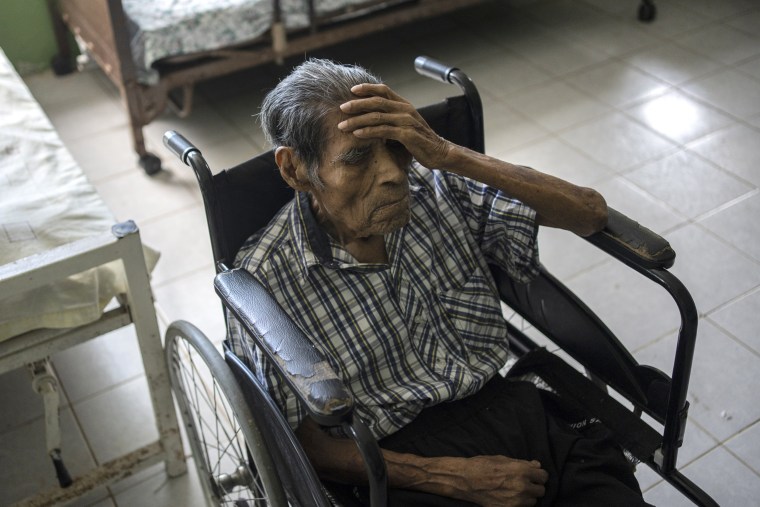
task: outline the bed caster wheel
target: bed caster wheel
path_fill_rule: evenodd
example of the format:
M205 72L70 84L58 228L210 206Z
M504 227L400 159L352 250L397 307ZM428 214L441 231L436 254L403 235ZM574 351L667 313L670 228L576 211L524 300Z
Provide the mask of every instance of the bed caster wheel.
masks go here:
M643 22L651 22L655 19L656 15L656 6L652 3L644 2L639 6L638 15L638 19Z
M51 67L56 76L61 76L69 74L73 72L74 68L70 60L71 59L66 58L61 55L55 55L51 60Z
M158 157L154 155L149 153L140 157L139 162L140 166L142 167L146 174L150 175L154 175L161 171L162 168L161 161Z

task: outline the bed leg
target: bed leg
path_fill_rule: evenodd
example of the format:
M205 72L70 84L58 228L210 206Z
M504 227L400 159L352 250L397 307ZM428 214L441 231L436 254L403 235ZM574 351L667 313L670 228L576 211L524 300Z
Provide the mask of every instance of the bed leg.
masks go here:
M71 73L75 68L72 62L71 47L69 42L67 30L54 0L47 0L47 5L52 24L54 31L58 52L51 60L51 66L55 74L59 76L65 75Z
M656 7L654 4L653 0L641 0L638 12L638 19L643 22L651 22L655 19L656 15Z

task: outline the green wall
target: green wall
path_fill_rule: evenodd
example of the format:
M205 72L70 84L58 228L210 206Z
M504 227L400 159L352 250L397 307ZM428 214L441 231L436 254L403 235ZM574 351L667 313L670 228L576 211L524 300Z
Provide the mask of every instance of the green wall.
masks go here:
M47 5L47 0L0 0L0 46L20 74L27 74L40 71L49 67L52 58L58 52L53 28Z

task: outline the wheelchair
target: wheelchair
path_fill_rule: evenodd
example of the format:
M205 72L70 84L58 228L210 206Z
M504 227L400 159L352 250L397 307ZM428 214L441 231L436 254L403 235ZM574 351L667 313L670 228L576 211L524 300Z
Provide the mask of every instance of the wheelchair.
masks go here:
M683 441L689 405L686 399L699 316L688 290L669 270L676 255L666 240L611 208L606 229L585 239L669 292L680 313L681 324L672 375L637 362L610 329L577 297L542 265L539 277L527 284L515 283L499 270L492 270L505 307L511 349L518 358L530 352L543 358L529 374L536 375L561 397L602 422L633 461L646 464L698 506L715 506L715 501L676 468L677 454ZM222 355L194 325L180 320L171 324L166 332L165 349L173 389L206 497L211 504L328 506L351 504L322 485L289 425L248 366L225 345ZM225 309L239 320L317 422L324 427L339 427L355 441L365 461L370 487L370 506L387 504L387 476L381 452L366 426L353 413L353 398L308 337L282 310L280 306L246 270L230 268L236 253L245 240L262 227L295 195L279 176L272 150L214 175L199 150L177 132L168 131L163 143L194 171L202 192L217 272L213 283ZM459 144L484 153L483 110L476 86L464 72L426 57L418 57L414 65L419 74L459 87L460 94L418 110L439 135ZM572 360L576 367L537 344L536 333L548 340Z

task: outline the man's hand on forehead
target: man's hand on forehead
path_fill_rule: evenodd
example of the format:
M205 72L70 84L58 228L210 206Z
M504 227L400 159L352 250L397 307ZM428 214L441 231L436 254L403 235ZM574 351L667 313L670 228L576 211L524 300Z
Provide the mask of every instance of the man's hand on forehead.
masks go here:
M436 134L419 114L413 105L384 84L365 84L354 85L351 90L357 98L343 103L340 107L341 111L350 116L337 124L340 130L360 138L377 138L394 140L402 143L415 159L427 167L439 167L448 150L448 143Z

